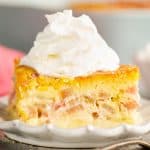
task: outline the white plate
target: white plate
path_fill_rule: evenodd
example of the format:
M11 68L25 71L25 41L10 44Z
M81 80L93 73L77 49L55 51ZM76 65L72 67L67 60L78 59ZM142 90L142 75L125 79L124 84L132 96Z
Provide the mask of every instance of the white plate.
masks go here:
M140 112L142 115L143 122L139 124L135 125L131 125L123 124L114 128L110 128L106 129L102 128L97 128L90 125L85 127L73 129L66 129L58 128L52 125L45 125L37 127L33 127L23 123L18 120L8 121L2 121L1 119L0 125L0 129L4 130L6 134L8 137L17 141L34 145L50 147L74 148L87 148L100 146L104 146L115 141L120 140L126 138L134 138L147 133L150 131L150 101L142 99L141 101L142 105L140 109ZM6 114L5 115L4 109L7 105L7 97L3 98L1 98L0 103L0 112L2 119L5 118Z

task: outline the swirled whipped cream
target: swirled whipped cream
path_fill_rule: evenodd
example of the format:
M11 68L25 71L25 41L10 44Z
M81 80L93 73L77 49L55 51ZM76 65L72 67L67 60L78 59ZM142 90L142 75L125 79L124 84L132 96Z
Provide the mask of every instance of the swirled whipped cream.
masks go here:
M106 43L99 34L93 22L88 16L84 15L77 17L72 16L72 10L64 10L63 12L59 12L55 14L49 15L45 15L49 23L45 28L43 32L40 32L37 36L33 46L28 54L21 60L21 64L29 66L37 70L41 74L52 76L71 76L71 77L87 75L97 71L112 71L117 69L119 65L119 59L117 55Z

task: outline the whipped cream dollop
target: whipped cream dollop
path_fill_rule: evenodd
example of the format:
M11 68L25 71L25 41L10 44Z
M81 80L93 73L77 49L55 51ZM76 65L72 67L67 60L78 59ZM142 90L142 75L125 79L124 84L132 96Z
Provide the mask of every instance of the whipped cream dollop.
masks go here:
M26 65L31 67L35 69L38 73L51 76L71 76L71 77L87 75L97 71L112 71L117 69L119 65L119 58L115 52L109 47L99 34L95 26L92 21L88 16L84 15L77 17L72 16L72 10L64 10L63 12L59 12L55 14L49 15L45 15L49 23L45 28L43 32L40 32L37 36L33 46L28 54L20 61L21 65Z

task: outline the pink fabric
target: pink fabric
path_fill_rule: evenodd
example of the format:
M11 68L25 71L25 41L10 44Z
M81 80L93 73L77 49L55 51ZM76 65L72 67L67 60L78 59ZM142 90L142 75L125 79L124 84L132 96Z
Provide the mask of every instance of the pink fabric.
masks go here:
M13 84L12 80L14 71L14 60L17 58L21 58L23 55L24 54L20 52L6 47L0 45L0 96L3 96L9 94L12 88L12 82Z

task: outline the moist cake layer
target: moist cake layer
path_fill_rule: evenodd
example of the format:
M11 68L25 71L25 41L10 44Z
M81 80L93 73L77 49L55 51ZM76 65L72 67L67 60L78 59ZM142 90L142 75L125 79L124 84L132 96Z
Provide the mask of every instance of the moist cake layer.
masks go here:
M137 115L136 111L138 107L138 99L139 99L137 86L137 82L139 78L139 73L137 67L128 65L121 65L120 68L115 71L99 71L87 76L75 77L74 78L64 77L59 78L48 76L38 74L35 70L29 67L25 66L17 66L16 69L15 87L16 91L15 98L11 102L10 107L10 111L13 112L14 117L22 120L32 125L38 125L47 123L51 123L57 126L67 128L79 127L84 126L90 124L101 127L109 127L117 124L124 123L133 123L136 121Z

